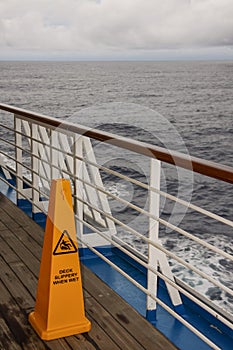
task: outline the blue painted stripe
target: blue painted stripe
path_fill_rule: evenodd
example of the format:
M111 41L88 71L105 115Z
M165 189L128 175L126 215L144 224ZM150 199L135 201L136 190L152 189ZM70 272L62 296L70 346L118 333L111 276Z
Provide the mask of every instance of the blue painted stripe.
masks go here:
M147 310L146 313L146 317L148 321L152 323L156 322L156 309L152 310Z

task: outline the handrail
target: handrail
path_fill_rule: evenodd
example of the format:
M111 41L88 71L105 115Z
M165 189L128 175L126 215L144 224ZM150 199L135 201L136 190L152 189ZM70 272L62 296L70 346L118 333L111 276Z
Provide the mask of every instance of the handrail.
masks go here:
M121 136L76 124L70 123L56 118L50 117L5 104L0 103L0 109L4 110L43 124L49 125L55 129L57 128L64 131L73 132L103 142L147 156L153 158L155 158L164 162L178 166L185 169L191 170L197 173L204 175L230 183L233 183L233 168L229 166L202 159L197 157L190 156L176 151L169 150L143 142L134 140Z

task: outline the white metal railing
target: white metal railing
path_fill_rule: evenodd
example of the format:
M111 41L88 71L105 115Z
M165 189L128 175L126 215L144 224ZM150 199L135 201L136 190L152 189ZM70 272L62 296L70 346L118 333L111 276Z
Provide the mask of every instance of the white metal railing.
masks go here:
M232 316L228 311L215 306L206 296L203 300L193 289L178 281L173 275L169 261L171 259L191 271L229 295L233 296L232 289L207 273L164 247L159 236L159 228L163 226L168 228L201 247L229 261L233 260L232 255L160 217L160 199L163 197L230 227L233 227L232 221L163 191L160 188L161 161L156 159L152 153L147 154L144 161L149 163L149 184L145 183L102 165L97 162L90 138L77 132L72 125L58 126L53 118L44 117L22 110L0 106L14 114L14 123L12 127L5 123L0 123L0 163L4 176L1 180L16 190L18 202L25 199L32 203L32 211L34 216L41 212L47 213L50 184L53 178L65 177L71 179L75 215L77 222L77 234L81 245L87 247L127 278L147 295L147 312L154 312L157 302L164 308L214 349L219 349L216 345L180 315L161 301L157 295L157 277L163 279L167 287L172 302L175 307L182 304L180 292L189 298L233 330ZM99 252L95 247L108 244L113 245L146 268L148 272L147 288L143 287L135 280ZM102 178L103 173L108 176L120 179L141 189L146 192L148 200L146 205L142 208L137 204L125 199L108 189ZM111 209L111 201L115 201L137 213L148 225L148 234L137 229L129 222L114 214ZM147 249L147 253L143 253L117 233L120 231L137 239L139 238ZM92 139L101 140L97 132L93 131ZM12 136L8 139L3 136L6 131ZM103 145L107 151L110 147L108 142ZM232 169L227 167L226 172L231 175ZM109 142L105 132L102 136ZM231 182L230 178L227 174L227 181ZM122 149L126 148L124 142Z

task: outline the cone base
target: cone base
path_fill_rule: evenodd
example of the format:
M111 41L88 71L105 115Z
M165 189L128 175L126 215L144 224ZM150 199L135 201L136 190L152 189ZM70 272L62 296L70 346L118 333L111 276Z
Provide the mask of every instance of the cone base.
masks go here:
M38 317L37 319L35 312L31 312L29 315L29 321L30 323L41 339L46 340L51 340L64 337L69 336L76 334L84 333L89 332L91 328L91 324L89 320L88 319L84 317L81 323L72 326L59 328L60 329L47 330L42 323Z

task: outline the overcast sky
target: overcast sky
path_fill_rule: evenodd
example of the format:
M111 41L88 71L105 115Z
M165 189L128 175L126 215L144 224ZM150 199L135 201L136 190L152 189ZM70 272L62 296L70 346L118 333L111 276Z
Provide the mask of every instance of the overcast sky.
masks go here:
M221 59L233 59L233 0L38 0L0 0L0 60L17 59L168 59L200 59L204 58Z

